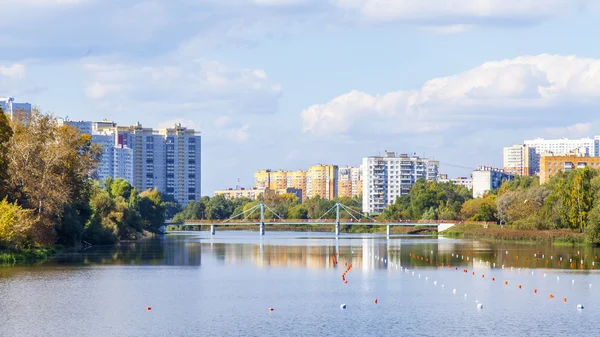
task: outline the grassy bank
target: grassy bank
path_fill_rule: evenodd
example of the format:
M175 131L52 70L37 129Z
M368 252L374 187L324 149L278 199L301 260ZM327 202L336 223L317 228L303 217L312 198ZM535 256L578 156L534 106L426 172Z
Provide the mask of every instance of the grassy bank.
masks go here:
M334 225L308 225L269 225L265 226L265 231L309 232L333 233L335 229ZM437 228L433 227L419 226L391 226L391 234L415 234L426 235L437 234ZM339 230L343 233L361 233L386 234L386 226L367 226L360 225L346 226L342 225ZM215 226L216 231L258 231L258 225L252 225L246 226L244 225L238 225L234 226ZM185 228L188 230L193 230L206 231L210 230L210 225L197 225L199 226ZM175 226L168 226L167 231L175 231L180 230Z
M528 243L559 244L585 244L585 239L584 234L565 229L561 230L520 230L509 228L502 228L496 225L489 225L487 229L479 225L464 225L460 224L452 227L442 233L444 236L457 238L476 239L486 239L500 241L516 241Z
M56 247L40 248L30 249L18 251L0 251L0 265L9 265L28 264L46 261L48 259L63 249L62 247L58 246Z

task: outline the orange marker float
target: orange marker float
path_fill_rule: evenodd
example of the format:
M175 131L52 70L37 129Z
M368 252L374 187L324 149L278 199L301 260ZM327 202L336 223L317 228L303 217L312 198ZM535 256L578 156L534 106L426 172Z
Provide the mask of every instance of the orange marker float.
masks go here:
M551 293L549 297L551 298L549 299L551 299L555 298L554 297L553 293L552 295Z
M484 278L484 274L482 274L482 278Z
M518 289L522 289L522 285L518 285Z
M147 306L149 307L146 307L146 311L151 311L152 310L151 307Z
M348 284L348 283L347 279L345 282L344 280L344 284Z
M563 298L563 302L566 303L567 302L567 298L565 298L567 297Z
M274 311L274 308L270 307L269 310L270 311Z
M504 284L507 285L508 285L508 281L505 281Z
M495 281L495 278L492 278L492 281Z
M534 289L534 294L537 294L537 289Z
M375 298L374 303L377 304L378 304L378 300L379 299Z

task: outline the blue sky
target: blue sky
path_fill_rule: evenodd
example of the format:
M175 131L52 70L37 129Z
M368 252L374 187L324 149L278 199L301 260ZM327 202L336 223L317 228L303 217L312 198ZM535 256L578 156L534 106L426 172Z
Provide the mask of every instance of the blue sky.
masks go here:
M0 96L11 95L61 117L90 120L110 119L125 125L140 121L144 126L163 127L179 122L203 132L203 194L212 195L212 190L235 186L239 177L242 186L250 186L256 169L304 169L315 162L357 166L363 157L388 151L413 152L442 161L441 169L452 176L469 175L469 168L479 165L502 166L502 147L537 137L581 137L599 134L600 46L595 42L600 33L600 7L592 0L184 0L173 1L25 0L1 0L3 18L0 25Z

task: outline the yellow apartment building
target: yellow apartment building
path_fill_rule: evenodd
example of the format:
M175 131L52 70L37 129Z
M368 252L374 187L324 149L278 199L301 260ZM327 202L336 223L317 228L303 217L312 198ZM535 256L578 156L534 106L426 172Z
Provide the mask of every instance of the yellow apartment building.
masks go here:
M265 189L254 188L252 189L246 189L242 188L236 189L229 188L224 190L217 190L213 192L213 196L223 195L227 199L231 200L244 197L255 200L261 195L264 194Z
M254 188L268 188L270 185L270 176L271 170L260 170L256 172L255 171L254 177L255 179Z
M322 198L331 200L338 195L338 165L327 165L317 164L308 168L306 179L306 194L309 199L318 195Z
M546 183L554 176L561 171L567 172L571 170L588 166L595 169L600 169L600 157L589 157L576 154L562 155L542 154L540 161L540 183L542 184Z

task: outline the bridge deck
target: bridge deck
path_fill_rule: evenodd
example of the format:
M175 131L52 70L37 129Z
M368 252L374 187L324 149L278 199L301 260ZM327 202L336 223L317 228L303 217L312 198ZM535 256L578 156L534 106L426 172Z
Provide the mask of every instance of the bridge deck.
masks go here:
M430 223L395 223L373 222L340 222L339 225L362 225L385 226L389 225L392 226L434 226L436 227L440 224ZM211 225L226 226L249 225L260 225L260 222L233 222L229 223L174 223L170 224L168 223L165 225L184 226L190 226ZM264 222L265 225L336 225L336 222Z

